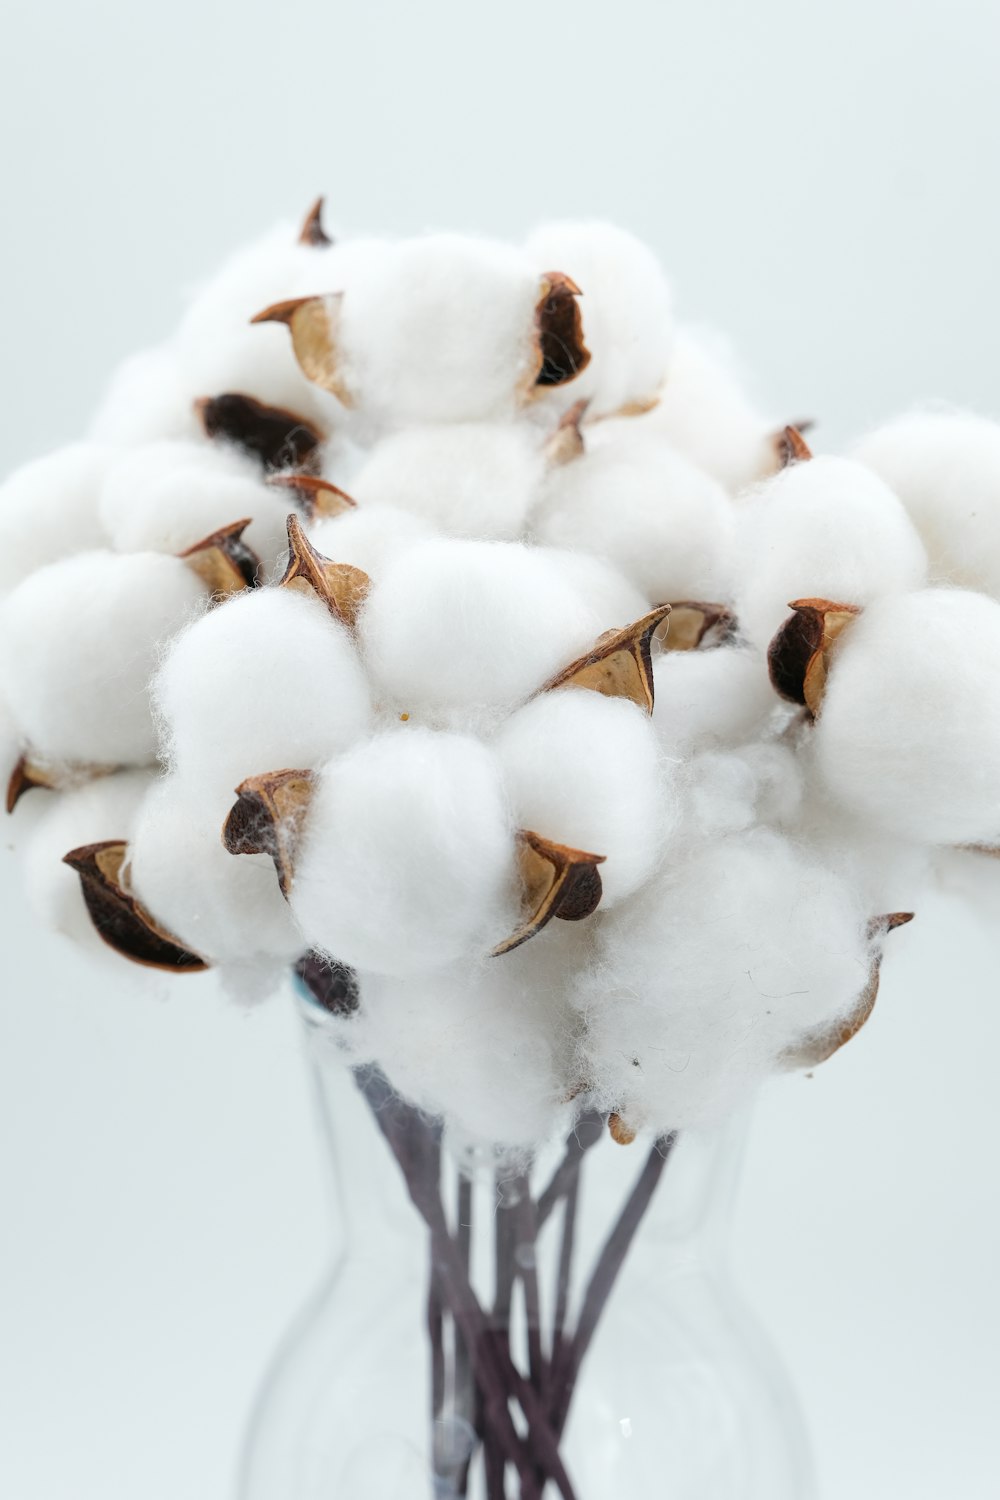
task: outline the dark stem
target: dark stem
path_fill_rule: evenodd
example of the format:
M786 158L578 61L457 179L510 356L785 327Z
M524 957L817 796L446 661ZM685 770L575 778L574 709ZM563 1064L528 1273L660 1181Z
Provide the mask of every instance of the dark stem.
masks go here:
M566 1141L564 1155L547 1186L538 1198L536 1212L537 1229L541 1230L553 1210L578 1176L583 1157L587 1151L603 1139L606 1130L605 1117L594 1111L588 1111L580 1116Z
M550 1398L554 1373L565 1356L563 1350L572 1274L580 1180L578 1173L570 1183L565 1196L556 1289L550 1369Z

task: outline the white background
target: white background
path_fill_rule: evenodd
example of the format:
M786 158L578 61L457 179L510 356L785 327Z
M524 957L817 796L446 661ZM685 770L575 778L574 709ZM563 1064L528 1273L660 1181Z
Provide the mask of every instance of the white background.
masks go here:
M238 243L325 190L338 227L405 232L432 225L516 235L543 215L611 216L650 239L672 269L683 313L729 330L777 415L818 415L817 446L832 445L912 399L934 394L1000 412L998 11L984 0L842 0L821 7L788 0L508 4L176 0L170 5L35 3L4 15L0 99L3 388L0 458L5 468L78 434L114 361L170 329L180 293ZM0 868L0 1202L0 1496L21 1500L224 1500L256 1373L328 1253L330 1224L291 1015L279 1005L250 1019L226 1007L210 984L188 978L162 1003L99 980L31 922L7 853ZM893 939L880 1004L867 1032L817 1076L776 1086L758 1113L736 1229L737 1272L795 1375L814 1436L826 1500L993 1500L1000 1492L1000 1187L997 1174L1000 940L942 898Z

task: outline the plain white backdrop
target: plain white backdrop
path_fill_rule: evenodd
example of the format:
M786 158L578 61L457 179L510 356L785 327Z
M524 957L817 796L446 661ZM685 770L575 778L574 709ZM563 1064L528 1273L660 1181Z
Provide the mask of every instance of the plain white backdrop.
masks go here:
M447 227L516 235L546 215L610 216L649 239L670 266L684 316L717 323L733 337L776 416L817 416L816 447L832 446L916 398L937 395L1000 415L1000 198L998 192L1000 13L984 0L843 0L818 7L791 0L502 4L177 0L169 7L37 2L5 10L0 98L3 370L0 460L4 469L79 434L115 361L171 329L180 294L232 248L325 190L335 226L393 232ZM15 1500L228 1500L240 1431L261 1365L328 1255L333 1231L290 1010L278 1004L249 1018L226 1006L210 981L187 979L163 1002L134 994L128 973L103 981L32 922L6 849L0 865L0 1496ZM893 940L877 1014L861 1036L818 1075L774 1087L757 1114L735 1234L736 1271L796 1379L814 1438L826 1500L993 1500L1000 1491L1000 1260L998 935L942 897Z

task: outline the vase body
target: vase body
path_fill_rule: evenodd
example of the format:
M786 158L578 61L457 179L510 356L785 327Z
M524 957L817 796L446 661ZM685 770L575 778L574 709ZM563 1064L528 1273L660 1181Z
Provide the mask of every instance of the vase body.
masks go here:
M239 1500L610 1500L807 1500L814 1492L807 1447L791 1392L754 1321L741 1306L727 1278L727 1240L746 1120L738 1117L721 1130L620 1146L601 1121L587 1115L526 1162L449 1141L436 1124L394 1098L378 1076L356 1076L315 1040L310 1055L335 1176L343 1244L330 1274L291 1329L263 1385L247 1436Z

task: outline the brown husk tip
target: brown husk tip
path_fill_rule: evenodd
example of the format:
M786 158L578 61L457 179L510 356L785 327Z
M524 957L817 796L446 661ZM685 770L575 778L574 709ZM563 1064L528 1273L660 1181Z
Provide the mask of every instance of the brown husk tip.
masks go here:
M500 956L511 951L537 934L555 917L570 921L582 920L594 912L602 899L602 883L598 866L605 861L605 856L589 853L547 840L531 830L519 830L517 837L517 861L522 890L523 920L511 935L492 950L492 956Z
M17 761L8 780L6 795L6 812L12 814L23 795L34 788L41 788L49 790L57 790L58 784L54 772L34 762L26 755L22 754Z
M861 612L859 606L820 599L802 599L789 603L793 613L777 632L768 649L768 666L770 679L777 693L789 701L804 706L813 718L819 713L834 648L840 636Z
M301 505L308 519L314 520L320 517L338 516L356 508L356 502L342 489L322 477L308 473L275 474L268 479L269 485L290 490Z
M665 603L624 629L607 632L599 638L591 652L575 661L544 685L540 691L545 692L568 686L586 688L608 696L626 698L651 715L654 701L651 643L654 634L671 612L671 605Z
M310 770L284 769L245 779L236 790L237 800L227 817L222 833L223 844L231 855L267 853L274 862L282 894L287 898L291 890L297 847L307 816L313 790L314 776Z
M636 1138L637 1132L626 1123L618 1112L611 1112L608 1118L608 1128L610 1136L617 1144L625 1146L632 1144Z
M326 232L323 226L322 217L325 200L322 195L316 198L304 219L299 236L299 243L303 245L320 248L332 245L334 241Z
M330 611L341 622L353 630L360 609L371 586L371 580L363 571L350 565L332 562L317 551L308 540L297 515L291 513L287 520L289 561L279 586L312 592L322 600Z
M225 392L214 396L197 398L193 406L207 437L230 442L258 460L266 472L291 467L299 470L309 468L317 462L322 434L313 422L287 409L269 406L253 397L239 392Z
M129 848L125 841L109 840L78 847L64 856L64 862L76 871L80 880L82 893L92 924L101 939L122 956L141 965L175 973L201 972L210 967L206 960L188 949L162 927L129 891L122 872Z
M261 572L261 558L243 541L243 533L250 522L250 518L244 518L214 532L178 555L202 581L216 598L222 598L256 586Z
M667 651L682 651L713 648L729 643L737 634L737 620L725 605L696 601L671 602L670 611L654 632L653 639L658 646Z
M585 451L585 445L581 426L589 404L589 399L581 399L573 404L562 416L555 431L545 445L545 455L551 465L558 466L568 463L582 456Z
M322 296L309 296L277 302L262 310L250 320L252 324L272 322L283 323L289 328L295 357L307 379L337 397L345 407L353 405L353 397L339 374L334 330L343 293L335 293Z
M872 1014L879 990L884 938L891 932L913 920L915 914L911 912L897 912L876 917L869 922L867 930L868 942L875 945L868 981L852 1011L832 1028L808 1038L786 1051L781 1060L788 1069L810 1068L828 1060L860 1031Z
M811 460L813 455L803 436L803 430L813 425L810 421L794 425L790 424L774 435L774 442L779 469L784 469L795 463Z
M584 342L581 311L577 300L582 294L579 287L565 274L554 271L544 274L541 284L541 294L535 313L538 344L539 364L534 383L536 387L548 388L567 384L578 376L590 363L591 355Z

